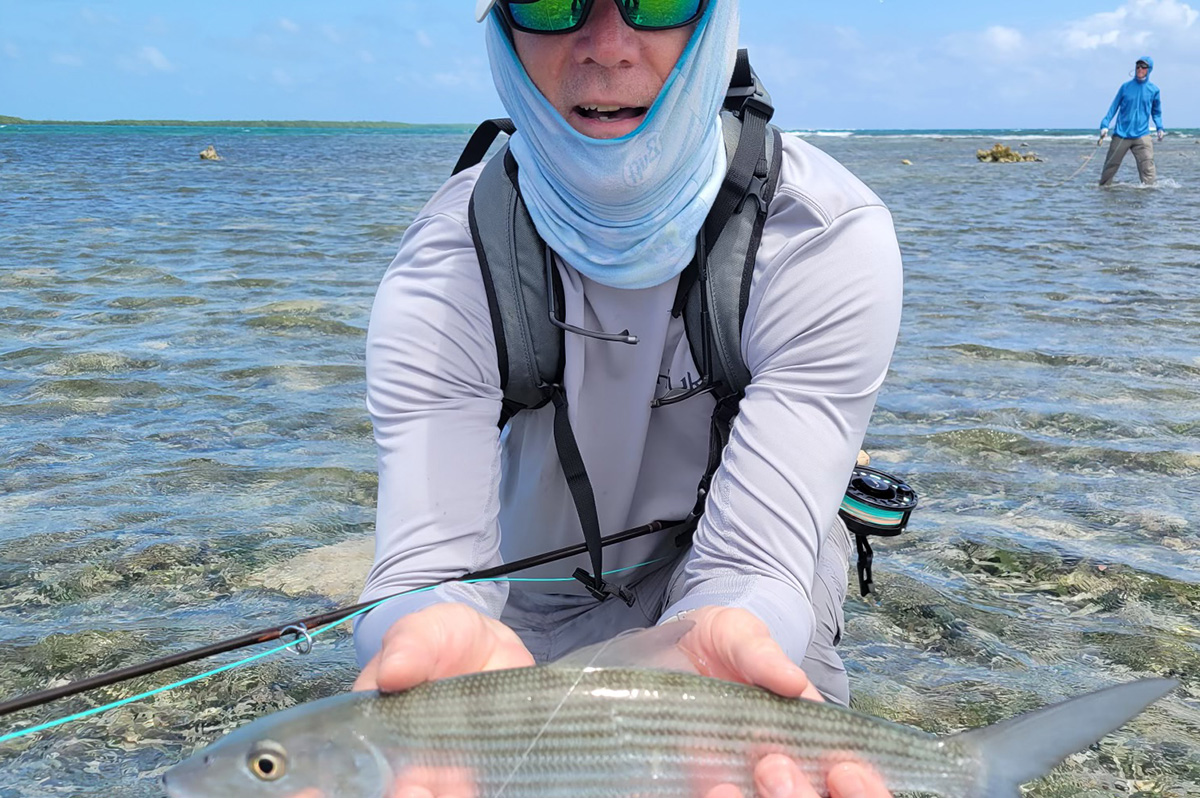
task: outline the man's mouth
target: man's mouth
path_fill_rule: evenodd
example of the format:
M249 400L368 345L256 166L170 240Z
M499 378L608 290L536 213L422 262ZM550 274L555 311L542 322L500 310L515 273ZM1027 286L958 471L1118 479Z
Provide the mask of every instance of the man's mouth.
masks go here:
M575 107L575 112L582 117L603 122L619 121L637 118L643 116L647 111L647 107L636 107L609 105L581 105Z

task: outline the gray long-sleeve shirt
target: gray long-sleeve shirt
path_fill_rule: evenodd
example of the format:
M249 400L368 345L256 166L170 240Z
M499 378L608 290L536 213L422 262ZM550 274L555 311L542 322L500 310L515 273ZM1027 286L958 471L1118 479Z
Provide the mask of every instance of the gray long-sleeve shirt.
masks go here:
M892 353L901 315L901 259L889 212L874 194L826 154L785 134L780 182L764 227L743 328L743 358L752 375L711 489L686 570L683 596L662 617L707 604L742 607L761 618L793 661L801 662L812 633L811 591L820 540L836 514ZM369 600L583 541L580 524L554 448L552 407L520 413L502 438L497 427L502 396L491 317L466 214L478 167L450 179L414 220L379 288L372 313L367 348L368 405L378 446L379 474L376 556L362 599ZM651 399L698 376L681 320L670 317L678 280L641 290L614 289L594 282L561 263L567 322L593 330L629 330L640 339L635 347L566 334L564 383L573 427L596 497L603 535L659 519L682 518L691 510L707 459L712 398L707 394L653 410ZM391 601L364 616L355 633L360 662L377 652L386 628L406 614L439 601L463 601L497 618L508 593L504 584L453 584ZM637 539L605 550L605 570L636 565L672 551L670 535ZM583 555L521 576L561 578L590 563ZM540 588L557 594L584 592L581 584L569 580Z

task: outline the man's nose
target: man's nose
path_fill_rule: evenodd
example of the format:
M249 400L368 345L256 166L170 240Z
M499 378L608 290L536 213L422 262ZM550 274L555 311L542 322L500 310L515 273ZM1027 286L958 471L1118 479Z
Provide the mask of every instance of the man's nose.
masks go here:
M626 24L616 4L623 0L597 0L585 25L579 32L575 49L581 61L590 60L602 66L613 67L636 59L638 51L637 31Z

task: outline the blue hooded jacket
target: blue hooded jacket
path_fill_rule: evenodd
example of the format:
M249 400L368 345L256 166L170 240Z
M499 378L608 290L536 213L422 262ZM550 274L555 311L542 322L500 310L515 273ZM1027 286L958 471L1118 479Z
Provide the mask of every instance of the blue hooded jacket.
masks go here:
M1149 77L1154 67L1153 59L1148 56L1144 56L1138 60L1145 62L1149 67L1146 79L1139 81L1136 77L1121 86L1111 106L1100 125L1102 129L1109 128L1112 121L1116 118L1116 125L1113 134L1123 138L1138 138L1149 134L1149 122L1152 116L1157 130L1164 131L1161 115L1160 91L1157 86L1150 82Z

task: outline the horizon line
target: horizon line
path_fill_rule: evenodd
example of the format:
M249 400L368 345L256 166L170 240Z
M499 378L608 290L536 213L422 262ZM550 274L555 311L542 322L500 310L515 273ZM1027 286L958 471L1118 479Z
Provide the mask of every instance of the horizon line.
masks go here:
M429 122L421 123L375 120L356 120L352 121L300 119L256 120L221 119L120 119L98 120L33 120L20 117L0 115L0 125L138 126L279 127L334 127L345 128L360 127L391 128L476 127L479 122ZM1094 129L1089 127L1012 127L933 127L919 128L807 127L783 128L790 132L877 132L886 131L931 132L1004 131L1021 132L1054 131L1089 133ZM1174 130L1196 130L1200 127L1182 126Z

